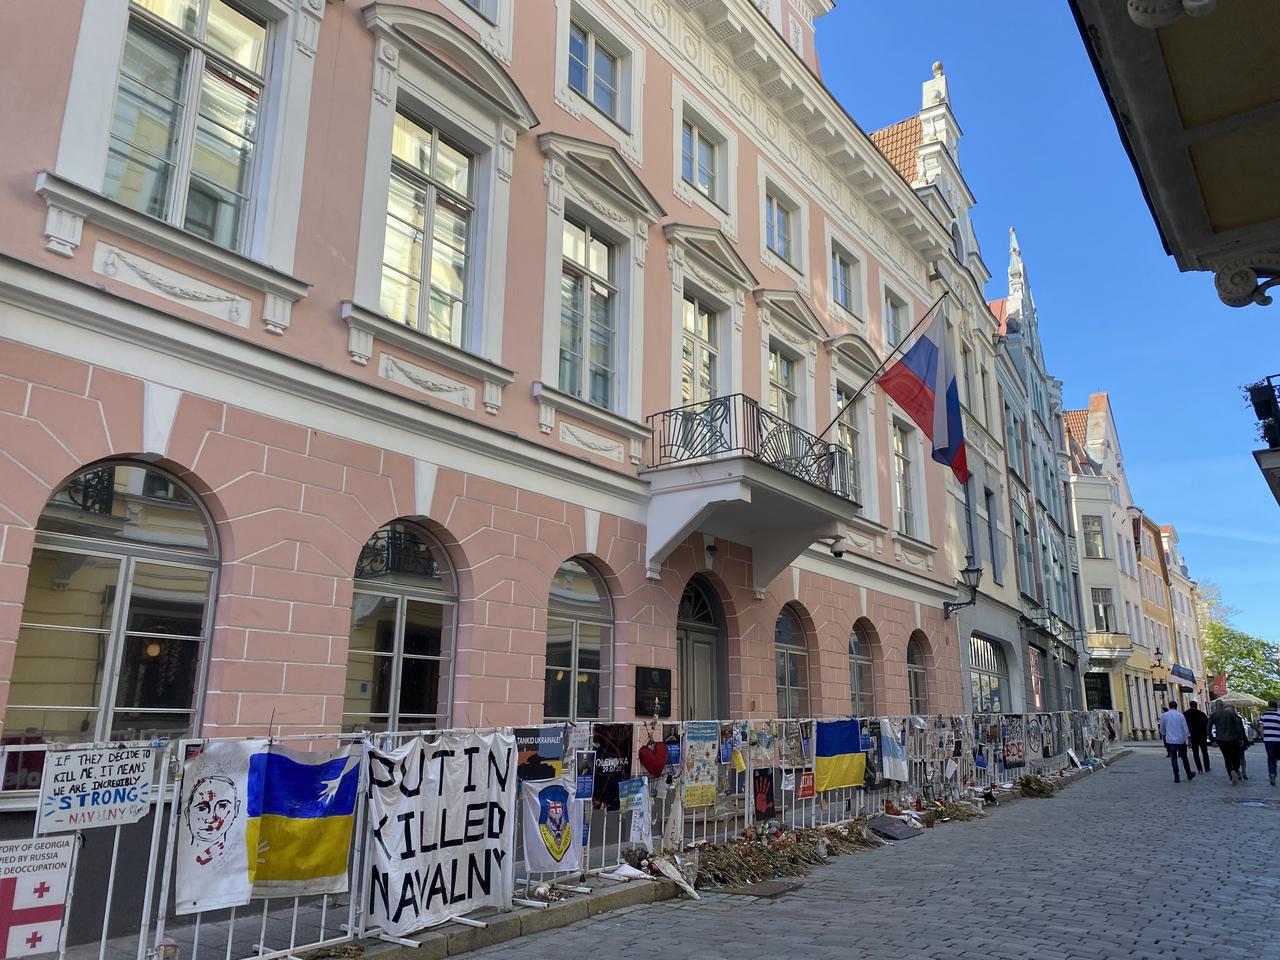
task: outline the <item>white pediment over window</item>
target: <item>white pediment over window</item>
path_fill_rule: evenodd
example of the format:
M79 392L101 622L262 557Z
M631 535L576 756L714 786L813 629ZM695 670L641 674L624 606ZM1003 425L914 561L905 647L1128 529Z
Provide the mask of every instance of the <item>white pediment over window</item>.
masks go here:
M758 288L754 292L754 298L766 325L791 329L792 336L805 340L821 342L827 340L829 335L817 315L802 294L795 290Z
M609 146L560 134L547 133L539 136L539 146L551 163L559 162L564 168L559 180L565 175L595 192L604 192L612 201L624 203L629 212L651 222L655 222L665 216L665 211L618 151Z
M664 227L664 234L670 244L679 246L685 251L686 257L693 255L693 269L710 269L716 275L715 280L731 288L752 289L757 285L757 279L722 231L716 228L683 224L669 224ZM700 276L701 281L708 282L711 278Z
M412 51L426 68L439 67L431 71L435 77L474 99L480 98L507 115L508 119L522 130L537 126L539 120L526 97L498 60L476 39L444 17L402 4L376 2L364 8L365 22L369 29L392 46ZM394 56L380 46L379 57Z
M833 359L837 357L853 368L865 374L869 374L877 368L881 362L869 341L859 334L850 333L837 336L827 341L827 345L833 355Z

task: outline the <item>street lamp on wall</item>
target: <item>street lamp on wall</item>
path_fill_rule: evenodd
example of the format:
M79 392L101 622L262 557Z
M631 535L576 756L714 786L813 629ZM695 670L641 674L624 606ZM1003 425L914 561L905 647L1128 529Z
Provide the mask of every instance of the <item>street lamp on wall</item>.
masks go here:
M959 603L947 602L943 604L944 619L949 619L950 615L960 609L974 605L982 575L982 568L976 565L975 557L971 554L966 556L966 565L960 572L961 578L970 596L968 601Z
M1163 666L1162 662L1164 654L1158 644L1157 644L1154 651L1154 657L1157 668L1161 668Z

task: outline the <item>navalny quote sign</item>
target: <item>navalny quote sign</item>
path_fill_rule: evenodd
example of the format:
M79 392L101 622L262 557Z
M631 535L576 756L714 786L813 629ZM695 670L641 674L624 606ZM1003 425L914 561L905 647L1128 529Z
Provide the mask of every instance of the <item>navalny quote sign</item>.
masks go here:
M137 822L147 815L150 808L154 751L151 747L118 747L51 751L46 756L43 771L37 833L42 834L104 826L113 826Z

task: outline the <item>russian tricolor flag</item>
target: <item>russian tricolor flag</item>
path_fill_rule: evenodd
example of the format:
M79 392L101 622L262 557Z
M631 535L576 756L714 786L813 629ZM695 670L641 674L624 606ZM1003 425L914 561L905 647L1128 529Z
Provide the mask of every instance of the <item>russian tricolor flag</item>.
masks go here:
M897 402L932 442L932 459L951 467L961 485L969 480L958 389L945 317L940 311L924 334L877 382L884 392Z

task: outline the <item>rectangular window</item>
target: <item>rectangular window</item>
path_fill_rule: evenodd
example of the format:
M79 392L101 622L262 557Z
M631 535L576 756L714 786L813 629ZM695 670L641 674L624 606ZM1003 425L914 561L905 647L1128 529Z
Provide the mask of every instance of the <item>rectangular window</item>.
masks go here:
M103 192L106 197L224 247L237 250L244 244L266 75L267 25L223 0L187 0L181 3L152 3L133 5L118 78Z
M683 328L681 366L681 403L687 404L704 402L718 396L718 362L717 335L718 319L715 313L695 297L686 294L683 301Z
M833 249L831 254L832 268L832 296L835 303L851 313L855 312L855 290L854 283L855 269L849 257L837 249Z
M559 356L559 387L563 392L605 409L612 409L613 400L616 311L615 250L611 243L594 235L590 227L565 219L563 241L561 328Z
M774 414L790 423L795 423L797 415L797 401L795 361L775 347L771 346L769 354L769 408Z
M1107 588L1091 588L1093 622L1095 631L1105 633L1117 632L1111 589Z
M1022 505L1015 502L1014 511L1015 542L1018 564L1019 585L1022 592L1030 596L1034 595L1035 583L1029 520Z
M382 312L392 319L456 346L463 345L470 255L469 241L473 199L473 157L444 139L439 131L397 112L392 138L392 165L385 234L380 305Z
M766 244L768 249L789 263L794 265L793 250L793 211L773 191L767 191L766 196Z
M859 419L861 413L857 403L850 403L854 391L838 386L836 394L837 409L842 410L836 425L836 443L846 451L849 463L850 491L855 501L862 502L861 467L862 461L862 440Z
M984 504L986 513L988 549L992 570L993 580L998 584L1003 583L1003 574L997 544L998 514L997 516L995 495L992 490L984 488Z
M902 425L895 423L893 427L893 436L896 490L897 494L897 530L908 536L915 536L913 505L913 485L911 451L912 438L911 431Z
M981 413L984 424L990 425L990 417L989 380L987 369L981 369Z
M1098 559L1105 558L1105 544L1103 526L1103 518L1098 515L1083 515L1082 520L1082 530L1084 542L1085 557Z
M681 174L684 181L698 190L714 202L719 203L717 177L719 142L709 136L693 121L686 119L682 127L682 163Z
M570 87L610 118L617 120L619 107L619 59L592 31L575 21L570 24L568 77Z
M886 290L885 301L885 337L888 347L892 348L900 343L904 334L906 307L905 302Z
M974 405L974 396L972 378L972 369L973 363L971 350L966 346L961 346L961 361L964 391L964 403L972 412Z

